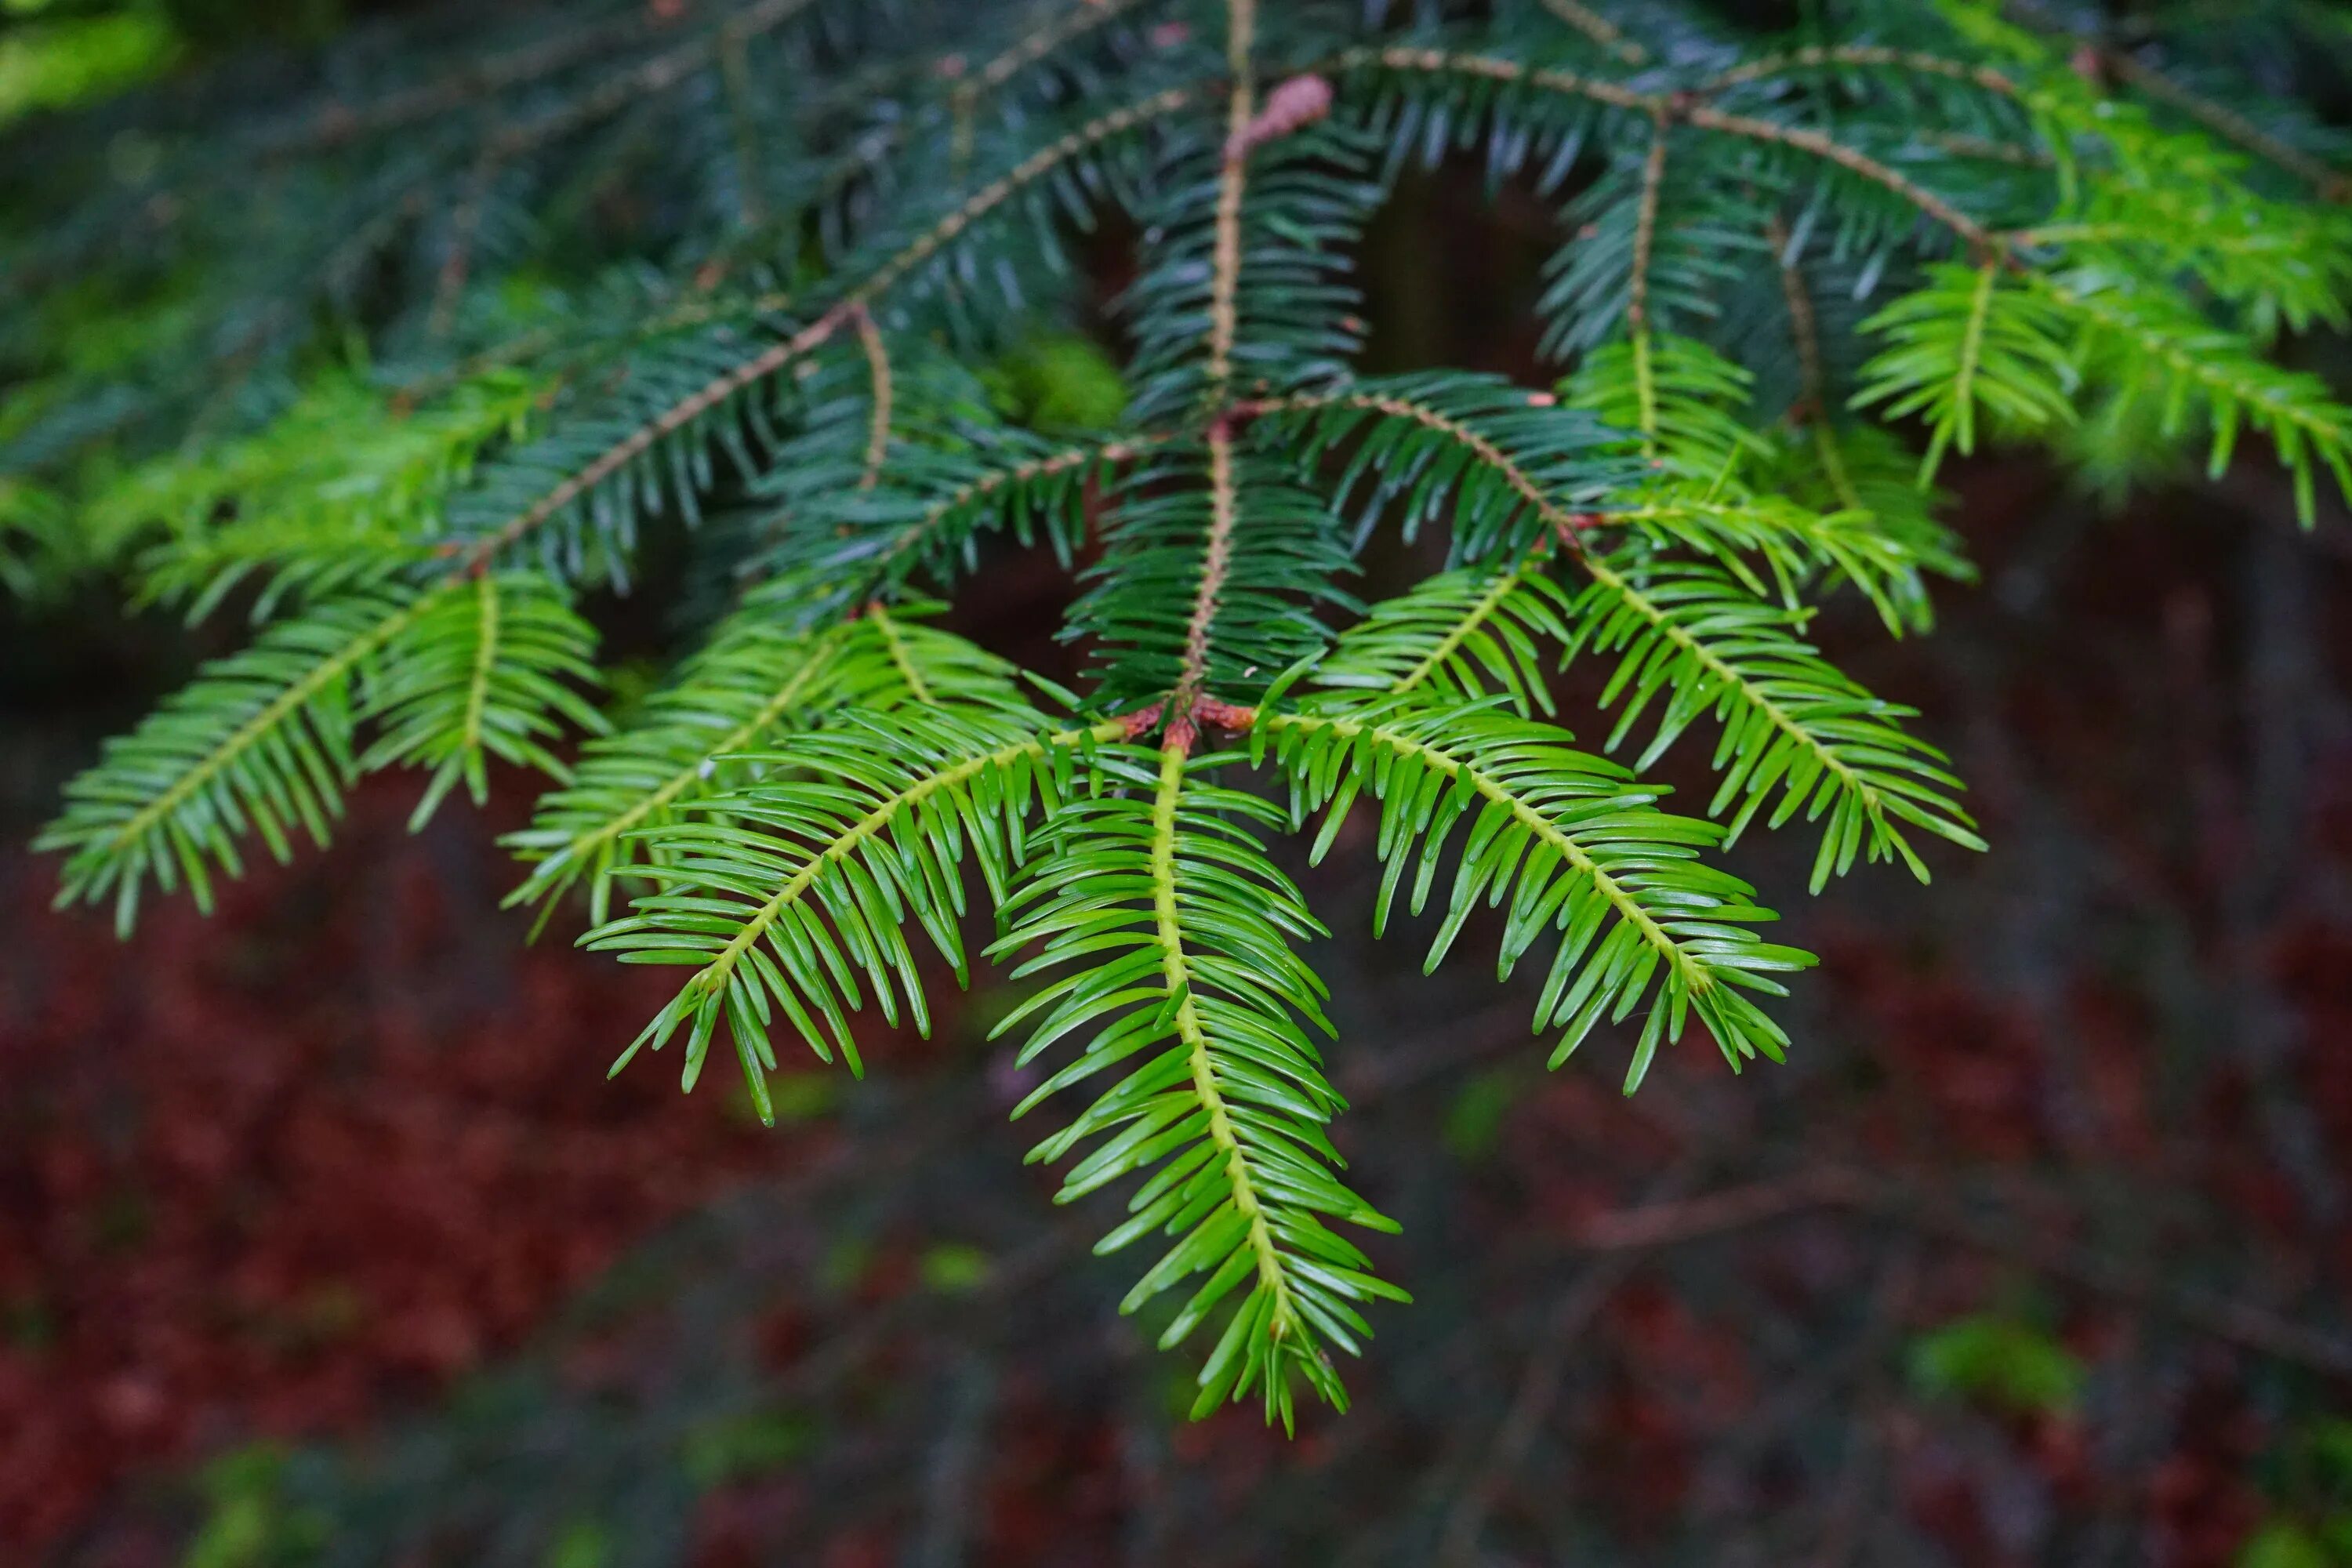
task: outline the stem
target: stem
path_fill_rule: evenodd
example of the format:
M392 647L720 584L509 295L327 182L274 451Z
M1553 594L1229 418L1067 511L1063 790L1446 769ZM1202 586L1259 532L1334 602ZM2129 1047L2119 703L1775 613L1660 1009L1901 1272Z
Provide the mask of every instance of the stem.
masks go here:
M1639 421L1644 457L1654 457L1658 426L1658 411L1652 360L1648 312L1649 280L1667 154L1668 114L1662 109L1653 116L1652 140L1644 163L1632 258L1633 271L1627 313L1631 332Z
M1211 633L1231 563L1232 537L1238 510L1232 469L1232 437L1222 419L1211 426L1208 438L1211 524L1188 627L1181 668L1168 704L1171 717L1167 743L1180 755L1189 751L1194 731L1192 710L1202 692L1211 650Z
M1623 31L1577 0L1542 0L1543 7L1553 16L1628 65L1640 66L1649 59L1648 50L1627 37Z
M919 702L927 706L935 705L936 699L909 656L901 630L883 605L877 601L870 606L868 613L879 631L893 664L904 680L911 696Z
M1534 565L1533 559L1512 571L1499 575L1491 588L1474 605L1469 614L1440 640L1423 659L1391 686L1391 694L1402 694L1412 689L1446 663L1467 638L1484 626L1507 598L1520 586Z
M1246 181L1246 131L1255 116L1255 94L1252 60L1255 25L1255 0L1227 0L1227 57L1232 83L1228 100L1226 153L1220 171L1214 226L1210 313L1209 374L1213 395L1221 399L1230 376L1231 358L1238 329L1237 294L1241 259L1241 225Z
M1705 79L1693 89L1710 96L1725 89L1798 70L1835 67L1891 68L1968 82L2004 97L2019 97L2018 84L1994 68L1927 52L1876 46L1810 47L1763 57Z
M500 627L499 603L494 579L487 573L478 577L478 641L469 689L463 730L463 749L470 752L480 747L492 676L496 664Z
M1178 1037L1187 1048L1193 1088L1208 1116L1208 1135L1223 1156L1223 1168L1234 1207L1248 1222L1248 1243L1255 1256L1259 1279L1274 1299L1268 1333L1276 1341L1288 1337L1295 1326L1287 1283L1246 1160L1217 1081L1213 1050L1196 1006L1190 965L1184 952L1177 900L1175 813L1185 773L1184 752L1171 747L1163 749L1152 816L1150 867L1156 932L1162 955L1162 973L1170 995L1181 997L1173 1023Z
M1785 304L1790 317L1791 335L1798 353L1801 374L1800 414L1811 437L1825 475L1841 505L1852 510L1866 510L1854 489L1828 414L1817 317L1801 265L1789 255L1790 233L1777 214L1769 220L1768 236L1779 263Z
M859 489L870 490L878 483L887 455L892 416L893 379L886 345L870 311L860 306L855 314L861 348L867 363L871 390L871 410L868 438Z

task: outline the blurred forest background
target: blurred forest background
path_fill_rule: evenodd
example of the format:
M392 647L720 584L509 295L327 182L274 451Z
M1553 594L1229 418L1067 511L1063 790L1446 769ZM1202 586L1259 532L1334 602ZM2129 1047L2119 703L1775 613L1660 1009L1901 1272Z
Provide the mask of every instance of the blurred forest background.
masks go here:
M239 628L123 614L104 577L0 610L0 1560L97 1568L1178 1563L2352 1564L2352 520L2329 505L2308 534L2266 467L2165 484L2116 507L2040 464L1993 456L1947 474L1982 583L1941 595L1938 634L1895 643L1850 602L1822 631L1831 654L1953 752L1994 852L1941 858L1931 890L1882 868L1796 906L1789 936L1826 957L1798 992L1791 1063L1733 1080L1710 1051L1675 1053L1633 1102L1588 1062L1548 1078L1524 1031L1525 1001L1460 961L1426 984L1348 925L1315 956L1334 983L1355 1177L1406 1229L1381 1255L1418 1303L1387 1316L1345 1421L1318 1411L1288 1443L1244 1409L1187 1424L1185 1374L1115 1317L1118 1271L1081 1268L1096 1215L1056 1216L1003 1114L1019 1090L982 1039L1009 999L983 977L931 1042L876 1038L867 1082L816 1070L784 1080L775 1133L715 1091L686 1100L659 1071L604 1079L619 1026L659 1004L662 981L526 936L495 836L523 822L523 793L408 835L402 785L366 786L335 848L234 884L216 920L158 906L126 950L98 916L49 912L55 867L23 849L68 775ZM1549 217L1531 200L1495 206L1443 177L1410 179L1366 249L1375 369L1449 362L1538 379L1530 313ZM386 8L349 0L0 0L0 122L54 135L56 112L265 37L290 54ZM1047 671L1066 579L1037 559L957 628ZM1084 406L1092 352L1073 340L1010 369ZM1367 856L1296 873L1322 908L1365 907ZM1801 884L1807 848L1757 837L1734 860L1763 886ZM653 651L665 633L608 603L599 618ZM2338 344L2304 343L2308 363L2349 371Z

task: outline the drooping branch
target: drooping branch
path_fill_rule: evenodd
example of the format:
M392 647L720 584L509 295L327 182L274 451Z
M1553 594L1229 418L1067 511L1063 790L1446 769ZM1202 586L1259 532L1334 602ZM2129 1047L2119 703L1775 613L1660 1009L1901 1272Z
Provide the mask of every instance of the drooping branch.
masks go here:
M1176 1001L1172 1025L1185 1050L1189 1082L1206 1116L1206 1129L1234 1210L1246 1223L1247 1245L1258 1279L1272 1300L1270 1336L1277 1342L1295 1337L1298 1331L1286 1268L1272 1234L1249 1160L1236 1133L1233 1111L1219 1084L1213 1045L1204 1027L1195 996L1196 978L1187 948L1178 901L1177 818L1186 766L1185 750L1171 741L1162 751L1150 824L1150 869L1154 932L1166 994Z
M1887 68L1966 82L2012 100L2021 94L2017 84L2007 75L1990 67L1922 51L1875 46L1811 47L1761 57L1704 79L1691 90L1711 96L1729 89L1801 71L1842 68Z
M1092 121L1035 153L980 190L886 258L843 294L838 302L802 329L713 378L640 424L465 551L458 566L462 572L494 558L658 443L742 391L801 359L879 300L966 231L1041 179L1096 146L1191 103L1199 89L1177 86Z

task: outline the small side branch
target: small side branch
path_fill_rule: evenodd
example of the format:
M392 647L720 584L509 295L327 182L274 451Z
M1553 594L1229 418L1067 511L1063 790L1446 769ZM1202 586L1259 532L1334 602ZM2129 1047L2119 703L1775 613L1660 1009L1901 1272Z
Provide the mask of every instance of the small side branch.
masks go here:
M869 430L859 489L871 491L878 483L887 456L893 409L893 376L886 345L871 312L861 304L854 312L860 345L868 367L871 392Z
M1237 515L1237 495L1233 471L1232 434L1224 420L1213 424L1208 436L1211 526L1203 549L1202 570L1189 621L1180 677L1169 700L1170 721L1165 744L1171 751L1188 752L1197 733L1198 714L1211 651L1211 633L1231 563L1233 537Z
M1228 0L1227 53L1231 77L1224 154L1219 178L1214 223L1210 309L1209 379L1214 395L1221 397L1230 378L1232 354L1238 329L1238 296L1243 206L1246 184L1246 163L1251 145L1248 135L1256 110L1252 58L1255 23L1255 0Z
M1651 361L1651 338L1648 310L1649 282L1668 150L1670 118L1663 108L1653 116L1652 140L1643 165L1643 184L1637 210L1627 316L1632 340L1640 426L1645 457L1654 454L1658 427L1656 393Z
M1799 258L1790 254L1791 235L1777 213L1768 223L1768 237L1776 258L1800 368L1800 398L1794 416L1811 433L1825 475L1841 505L1855 510L1865 510L1852 482L1830 418L1816 312Z
M1992 68L1925 52L1876 46L1812 47L1762 57L1705 79L1693 90L1706 95L1797 71L1843 68L1894 69L1969 83L1987 91L2012 99L2020 97L2020 89L2011 78Z
M1546 10L1555 17L1630 67L1643 65L1650 58L1647 50L1626 36L1622 30L1578 0L1541 0Z
M1329 63L1336 70L1371 68L1467 77L1584 99L1622 110L1655 116L1662 114L1709 132L1790 148L1832 162L1893 192L1946 226L1978 251L1998 251L1998 238L1966 214L1888 165L1820 132L1717 110L1681 95L1646 93L1612 82L1564 70L1535 68L1508 58L1399 46L1344 50Z
M1823 159L1893 192L1951 230L1973 250L1983 254L1999 249L1996 238L1989 230L1945 200L1892 167L1821 132L1740 115L1725 113L1702 104L1687 109L1685 121L1696 127L1769 144L1784 146Z

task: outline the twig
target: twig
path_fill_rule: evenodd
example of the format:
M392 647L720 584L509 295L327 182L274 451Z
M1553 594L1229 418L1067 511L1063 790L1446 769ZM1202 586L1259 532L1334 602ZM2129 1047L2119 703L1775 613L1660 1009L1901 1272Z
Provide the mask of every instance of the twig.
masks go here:
M1626 64L1639 67L1648 60L1648 50L1627 37L1622 30L1577 0L1542 0L1543 7L1554 16Z

